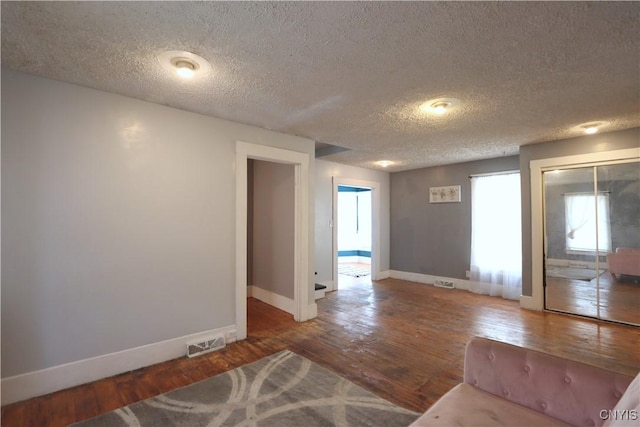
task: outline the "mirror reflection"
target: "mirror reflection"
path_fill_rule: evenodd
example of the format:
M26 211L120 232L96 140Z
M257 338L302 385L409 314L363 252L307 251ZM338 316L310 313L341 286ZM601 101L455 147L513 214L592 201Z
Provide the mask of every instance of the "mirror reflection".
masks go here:
M633 162L569 169L561 169L544 172L545 246L545 309L639 325L640 321L640 162Z

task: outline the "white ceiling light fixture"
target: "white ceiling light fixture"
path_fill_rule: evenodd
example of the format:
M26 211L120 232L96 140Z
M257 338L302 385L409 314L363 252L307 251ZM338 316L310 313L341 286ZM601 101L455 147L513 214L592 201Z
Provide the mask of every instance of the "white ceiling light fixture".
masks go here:
M158 61L168 70L177 74L184 79L191 79L200 76L208 75L211 70L211 66L207 60L200 56L190 52L182 51L166 51L158 56Z
M591 135L597 133L601 129L606 126L609 122L599 121L597 122L589 122L581 124L575 127L575 129L586 134Z
M395 162L388 160L383 160L375 162L375 164L384 168L386 168L394 164Z
M171 62L175 65L177 74L184 78L192 78L196 72L199 68L198 64L191 61L185 58L173 58Z
M447 102L439 102L432 105L431 106L431 107L435 113L441 115L445 113L447 108L451 105Z
M461 102L457 99L451 98L439 98L437 99L433 99L425 102L420 105L419 110L424 113L431 114L439 115L443 115L449 112L453 107L457 106Z
M596 126L590 126L585 128L585 133L588 134L592 134L597 133L598 129Z

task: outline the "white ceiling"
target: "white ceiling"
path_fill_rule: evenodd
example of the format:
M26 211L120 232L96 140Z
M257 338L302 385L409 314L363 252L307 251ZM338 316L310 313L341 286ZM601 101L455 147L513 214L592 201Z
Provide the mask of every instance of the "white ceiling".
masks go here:
M640 2L216 2L2 2L2 66L38 75L304 137L351 149L322 159L375 169L374 160L392 160L398 163L387 170L394 171L516 154L521 145L581 135L575 126L587 121L609 121L608 131L640 126ZM185 83L163 69L156 57L166 50L186 50L209 60L214 72ZM461 104L444 117L423 114L417 108L423 101L441 97L459 98Z

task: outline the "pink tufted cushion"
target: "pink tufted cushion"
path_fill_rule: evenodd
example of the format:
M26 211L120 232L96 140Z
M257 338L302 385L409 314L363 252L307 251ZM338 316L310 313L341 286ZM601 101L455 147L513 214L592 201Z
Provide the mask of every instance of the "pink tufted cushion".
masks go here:
M607 419L602 426L609 427L636 427L640 425L640 372L632 382L611 412L603 412L602 417Z
M633 378L603 369L547 354L483 338L474 338L467 343L465 358L464 381L492 394L532 409L575 426L601 426L604 420L600 416L600 411L614 408Z
M570 427L570 425L538 412L498 397L465 383L457 385L434 404L429 410L413 423L409 427L440 427L463 426L521 426Z

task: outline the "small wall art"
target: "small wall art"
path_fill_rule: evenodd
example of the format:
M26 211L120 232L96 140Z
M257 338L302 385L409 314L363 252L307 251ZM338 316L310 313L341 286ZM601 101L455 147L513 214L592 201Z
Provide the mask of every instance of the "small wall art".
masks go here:
M460 184L455 186L430 187L430 194L429 203L444 203L461 202L461 188Z

